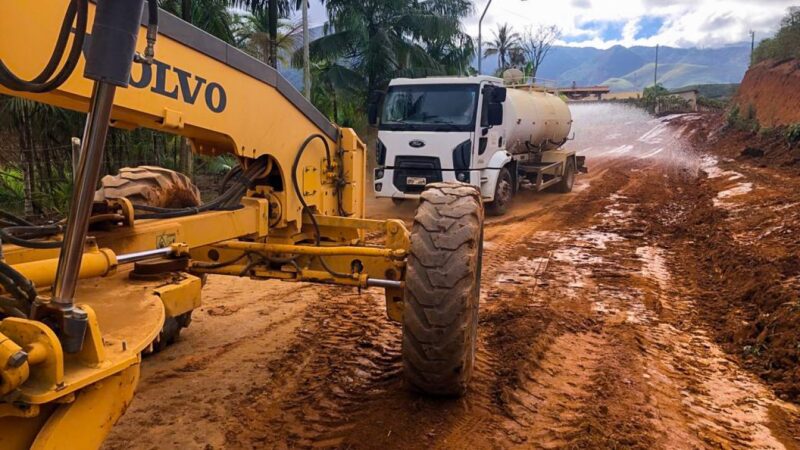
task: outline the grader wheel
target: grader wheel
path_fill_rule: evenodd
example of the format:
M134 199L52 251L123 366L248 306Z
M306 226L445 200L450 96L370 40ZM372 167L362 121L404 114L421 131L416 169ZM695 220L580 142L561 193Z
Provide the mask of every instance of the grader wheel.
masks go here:
M95 201L102 201L121 198L126 198L135 204L168 208L181 208L199 206L201 202L200 191L186 175L164 168L152 166L142 166L121 169L117 175L106 175L101 181L101 188L95 192ZM182 329L188 327L191 321L191 311L175 317L166 317L164 326L145 354L157 353L176 342Z
M161 331L154 341L151 343L150 348L145 351L145 354L154 354L160 352L177 341L180 335L181 329L188 327L191 322L191 311L175 317L166 317L164 325Z
M411 235L411 248L407 266L403 326L402 355L406 380L412 388L431 395L459 396L464 394L473 371L477 330L482 244L483 210L480 193L475 187L458 183L436 183L428 186L421 196Z
M95 201L100 202L113 199L126 198L135 204L169 208L179 208L197 206L201 203L200 193L198 189L186 175L164 168L152 166L141 166L132 168L121 168L117 176L108 175L102 178L101 187L95 194Z

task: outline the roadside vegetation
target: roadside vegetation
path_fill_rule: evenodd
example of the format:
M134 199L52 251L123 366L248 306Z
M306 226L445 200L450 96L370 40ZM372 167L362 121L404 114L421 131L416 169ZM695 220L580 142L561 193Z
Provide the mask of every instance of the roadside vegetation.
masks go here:
M782 60L794 58L800 58L800 6L790 7L787 15L783 20L780 29L774 38L766 39L761 42L755 50L753 57L754 64L768 60Z
M749 131L753 133L756 133L760 131L761 127L757 119L756 109L753 105L749 105L743 110L738 104L734 104L729 111L727 117L727 125L728 127L743 131Z

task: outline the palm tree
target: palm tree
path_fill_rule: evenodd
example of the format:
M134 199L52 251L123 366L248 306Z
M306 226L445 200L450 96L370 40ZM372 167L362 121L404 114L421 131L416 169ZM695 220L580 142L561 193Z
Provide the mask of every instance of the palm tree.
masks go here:
M475 51L474 47L474 43L471 37L465 33L461 33L450 38L439 41L434 41L429 44L427 48L429 55L441 64L448 75L469 75L472 69L471 64Z
M279 36L279 18L286 18L289 14L290 0L224 0L234 6L242 6L246 7L253 12L261 10L265 12L267 20L267 33L270 39L269 43L272 47L269 52L270 57L267 63L273 67L277 67L277 61L278 49L276 44ZM301 8L301 0L295 0L295 9Z
M160 7L165 10L181 18L185 21L226 42L233 44L235 43L234 29L236 22L236 16L229 11L229 7L236 3L229 0L160 0Z
M488 57L494 55L498 56L499 71L504 70L509 67L509 56L517 50L520 46L520 35L513 31L512 27L507 24L500 25L494 35L494 40L488 43L485 51L483 57Z
M159 0L160 6L167 11L180 17L184 20L229 43L236 44L236 37L234 31L236 27L236 16L229 11L230 7L236 6L245 7L254 13L258 12L263 15L266 24L265 31L270 38L273 47L268 54L276 54L274 59L271 55L267 63L276 68L278 48L273 45L278 41L279 18L285 18L289 15L290 0ZM300 0L296 0L296 9L301 6Z
M64 180L68 179L67 174L72 172L71 164L67 164L70 155L69 146L63 145L63 136L74 136L79 135L84 115L21 98L9 97L1 97L0 102L0 126L11 131L18 137L19 152L9 161L0 161L5 175L7 169L14 167L18 168L22 185L23 212L28 216L48 210L60 209L66 206L66 198L54 195L63 188Z
M269 16L266 10L258 9L244 16L243 27L238 33L242 40L240 46L257 58L267 63L273 60L271 52L276 49L277 53L275 61L285 64L289 64L289 59L293 51L298 48L302 40L302 23L292 23L284 19L279 20L278 34L274 46L269 34Z
M455 47L457 38L462 35L460 20L471 12L471 2L467 0L365 0L328 0L326 3L329 21L326 25L326 34L312 42L310 46L311 57L314 62L340 62L360 74L366 80L365 93L383 86L393 77L402 74L420 74L447 73L447 67L428 52L428 48L436 43L443 47L447 44Z
M359 93L363 87L365 81L360 74L343 65L334 62L326 61L312 64L311 73L313 80L311 101L319 108L334 122L344 126L352 126L349 117L342 117L340 113L342 107L346 108L355 102L347 102L347 99L358 98Z

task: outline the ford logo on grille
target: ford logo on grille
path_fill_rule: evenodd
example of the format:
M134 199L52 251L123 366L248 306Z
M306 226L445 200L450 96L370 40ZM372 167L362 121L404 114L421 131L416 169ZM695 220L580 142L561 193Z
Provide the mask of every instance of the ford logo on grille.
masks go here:
M420 140L413 140L409 142L409 145L414 148L420 148L425 146L425 142L424 142Z

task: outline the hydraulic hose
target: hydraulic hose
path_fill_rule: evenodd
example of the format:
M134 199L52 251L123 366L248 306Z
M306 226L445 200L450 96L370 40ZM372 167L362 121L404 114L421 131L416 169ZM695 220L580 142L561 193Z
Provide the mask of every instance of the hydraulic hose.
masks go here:
M22 247L37 249L56 249L62 247L62 241L45 241L33 240L58 234L63 231L63 227L59 225L46 225L44 226L13 226L0 229L0 238L3 242L7 242Z
M258 177L262 175L268 164L268 159L265 157L257 160L246 169L233 185L229 188L220 196L208 203L196 207L186 208L165 208L146 205L134 204L135 209L152 213L137 216L142 219L160 219L181 217L198 214L202 212L216 210L229 210L238 208L237 204L250 186Z
M313 134L304 141L299 148L292 166L291 177L294 190L302 206L302 213L307 215L312 224L315 232L315 246L320 246L321 242L321 232L317 220L311 211L302 194L297 177L297 171L299 164L301 158L308 146L313 140L318 139L323 142L326 153L326 162L329 171L332 170L332 166L330 150L328 142L321 134ZM350 278L352 274L341 273L333 270L328 266L325 260L322 256L317 256L320 263L327 272L336 277L345 278Z
M10 295L16 300L16 305L7 305L8 301L4 302L0 302L0 305L6 305L11 309L10 314L18 316L20 311L26 316L30 311L31 306L36 299L37 293L33 283L12 267L4 262L0 262L0 286Z
M41 73L31 80L24 80L15 75L0 58L0 83L11 90L35 93L41 93L51 91L58 88L67 80L74 70L80 58L86 34L88 19L88 0L72 0L67 8L53 52L49 61ZM56 73L58 66L63 58L74 21L76 31L66 60L60 71Z
M6 221L15 225L22 226L34 226L34 224L26 220L8 212L0 210L0 218Z

